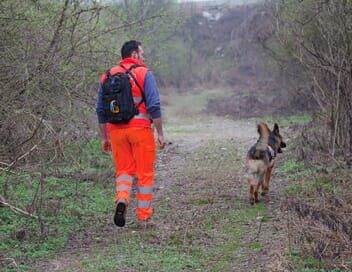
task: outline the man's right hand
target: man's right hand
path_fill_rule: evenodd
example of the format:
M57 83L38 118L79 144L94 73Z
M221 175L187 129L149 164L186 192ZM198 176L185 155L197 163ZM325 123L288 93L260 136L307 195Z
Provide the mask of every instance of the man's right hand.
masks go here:
M163 135L158 135L158 137L157 137L160 149L163 149L165 147L166 143Z
M111 151L111 144L110 140L106 140L106 139L102 141L102 152L105 154L109 154Z

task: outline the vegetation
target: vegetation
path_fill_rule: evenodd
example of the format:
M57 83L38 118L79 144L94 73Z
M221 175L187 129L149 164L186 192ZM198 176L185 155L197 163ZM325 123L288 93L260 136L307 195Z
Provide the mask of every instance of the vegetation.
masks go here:
M219 271L265 269L272 271L348 271L352 269L351 192L352 138L352 57L351 49L352 1L285 0L246 1L246 5L228 4L180 3L170 0L97 1L93 0L2 0L0 4L0 261L0 271L51 271L50 258L59 254L63 264L60 271L116 271L117 267L127 271ZM158 183L156 218L162 225L155 229L138 229L132 221L121 231L111 227L114 170L110 158L100 154L100 142L96 129L95 104L97 84L101 73L118 62L121 44L128 39L141 39L146 51L147 65L156 73L164 106L165 130L170 140L167 150L158 154ZM287 151L275 170L273 188L268 197L253 207L248 205L246 184L243 180L243 159L248 147L255 142L257 121L278 122L288 145Z
M78 146L72 146L64 152L66 159L72 163L51 164L49 169L43 169L39 172L31 173L21 172L16 175L2 175L0 179L0 187L7 202L28 212L32 217L26 216L21 213L16 213L12 210L1 208L1 223L0 228L1 236L0 251L6 254L8 264L15 260L19 269L24 270L30 268L35 258L46 258L54 251L58 251L64 248L71 237L72 233L79 232L92 224L101 224L101 220L107 213L111 212L111 202L113 195L111 188L111 180L113 176L110 159L100 155L100 141L94 140ZM77 150L82 150L78 157ZM60 172L54 171L61 168Z
M326 132L322 134L325 147L333 156L341 154L348 160L352 150L352 122L351 111L352 107L351 92L351 68L352 58L350 50L352 40L351 27L352 17L351 12L352 6L352 1L304 1L300 2L283 0L284 1L271 1L271 14L275 23L274 31L276 40L284 49L285 54L295 62L304 70L305 74L311 85L310 89L306 89L305 94L312 94L324 119L325 123L323 128ZM282 58L279 51L278 55Z

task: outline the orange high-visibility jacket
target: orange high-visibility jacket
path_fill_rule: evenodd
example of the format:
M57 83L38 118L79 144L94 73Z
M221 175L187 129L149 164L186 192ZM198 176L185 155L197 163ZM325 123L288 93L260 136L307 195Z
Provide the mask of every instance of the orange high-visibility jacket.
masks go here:
M120 64L110 69L110 74L115 74L119 72L123 73L127 71L119 65L123 65L127 70L133 65L139 64L140 66L131 70L131 72L135 77L143 91L144 91L144 82L146 74L149 71L145 64L138 60L133 58L124 58L120 63ZM108 123L108 128L110 131L116 129L132 127L151 127L151 117L146 107L145 101L138 106L139 114L134 117L126 124L116 124ZM143 97L141 91L132 78L131 79L132 93L134 101L136 106L142 101ZM108 76L104 73L101 78L101 83L103 84Z

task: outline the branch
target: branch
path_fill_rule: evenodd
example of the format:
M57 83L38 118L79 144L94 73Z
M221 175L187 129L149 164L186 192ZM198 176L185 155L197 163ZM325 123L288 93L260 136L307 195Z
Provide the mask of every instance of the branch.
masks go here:
M4 200L3 197L0 196L0 207L6 207L10 208L10 210L14 211L16 213L22 214L28 216L32 218L38 219L38 217L21 209L11 205Z
M151 16L146 18L142 18L129 23L124 24L116 27L111 28L96 34L76 44L76 46L81 46L81 45L86 43L103 35L108 34L117 30L129 27L143 22L146 21L158 18L162 18L164 16L160 14L157 15Z
M16 162L26 157L27 156L34 150L38 147L38 145L34 145L29 151L22 155L18 157L12 162L10 163L6 169L4 169L5 171L12 167Z
M263 218L262 216L260 223L256 236L251 239L251 242L255 241L259 236L260 234L263 221L264 216Z

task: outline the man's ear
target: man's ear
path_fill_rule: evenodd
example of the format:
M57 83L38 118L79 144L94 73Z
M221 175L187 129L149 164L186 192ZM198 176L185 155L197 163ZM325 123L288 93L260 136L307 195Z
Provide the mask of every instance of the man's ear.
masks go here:
M131 54L131 57L137 59L138 57L138 52L137 51L133 51Z
M277 123L274 124L273 132L274 134L279 135L279 127Z

